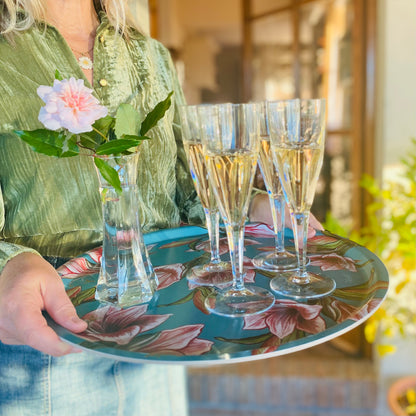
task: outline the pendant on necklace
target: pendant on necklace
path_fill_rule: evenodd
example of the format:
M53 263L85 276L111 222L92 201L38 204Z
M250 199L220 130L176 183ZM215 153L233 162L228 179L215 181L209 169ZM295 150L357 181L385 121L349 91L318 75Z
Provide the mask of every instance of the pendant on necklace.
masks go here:
M81 56L78 58L78 62L81 68L89 70L92 70L93 68L93 63L91 59L87 56Z

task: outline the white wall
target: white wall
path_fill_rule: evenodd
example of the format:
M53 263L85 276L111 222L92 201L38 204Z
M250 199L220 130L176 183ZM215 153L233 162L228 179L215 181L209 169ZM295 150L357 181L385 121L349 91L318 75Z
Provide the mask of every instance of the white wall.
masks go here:
M395 166L406 153L410 147L410 137L416 137L416 0L378 0L378 52L377 65L378 77L377 81L378 99L376 119L377 125L376 129L377 141L381 147L380 160L385 172L391 172L391 168Z

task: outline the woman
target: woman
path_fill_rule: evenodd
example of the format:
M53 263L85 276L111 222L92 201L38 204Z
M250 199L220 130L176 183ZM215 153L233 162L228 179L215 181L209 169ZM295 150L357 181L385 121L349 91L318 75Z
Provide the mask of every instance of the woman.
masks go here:
M144 231L177 226L181 221L199 223L204 216L190 177L178 128L177 107L185 102L168 53L159 43L140 34L129 20L124 0L0 0L0 186L0 412L1 416L16 415L132 415L186 415L185 378L183 368L146 365L134 365L100 358L90 354L69 354L78 351L62 341L47 324L42 314L44 310L60 325L75 333L85 330L86 324L77 315L54 268L66 259L100 245L102 240L102 213L96 172L90 158L77 157L57 159L35 153L12 132L16 130L41 128L37 115L42 104L36 93L38 85L51 85L57 69L64 78L83 78L86 85L92 86L101 103L109 109L110 115L122 102L129 102L145 114L173 90L173 104L165 116L152 131L152 140L142 144L139 170L141 203L140 212ZM267 195L260 195L252 202L251 219L271 223Z
M52 85L56 69L65 77L83 78L86 85L91 85L100 101L112 112L123 102L129 102L145 114L173 90L173 104L161 122L152 131L153 139L142 146L143 157L140 163L141 218L145 231L177 226L182 221L194 223L202 221L203 214L189 174L178 132L177 108L184 100L168 53L159 43L143 36L131 27L123 0L2 0L0 23L2 34L0 41L0 174L1 187L0 210L0 412L1 416L22 414L47 415L186 415L185 376L182 368L121 363L87 354L69 354L77 350L59 339L43 318L42 311L47 311L57 323L73 332L83 331L87 325L77 315L54 268L61 259L72 257L102 243L102 222L101 205L95 168L88 158L57 159L35 153L11 132L17 129L33 129L42 127L37 118L42 103L36 93L38 85Z

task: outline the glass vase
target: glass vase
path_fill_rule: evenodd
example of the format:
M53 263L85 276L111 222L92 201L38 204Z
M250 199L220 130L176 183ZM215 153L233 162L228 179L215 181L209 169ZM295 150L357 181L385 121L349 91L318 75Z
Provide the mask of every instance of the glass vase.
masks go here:
M97 169L99 178L102 203L103 221L103 245L101 265L96 291L95 298L101 302L116 304L121 307L125 307L150 302L156 290L158 283L143 239L138 210L139 205L137 179L137 168L139 153L129 155L113 156L105 156L101 157L118 173L121 185L122 191L119 195Z

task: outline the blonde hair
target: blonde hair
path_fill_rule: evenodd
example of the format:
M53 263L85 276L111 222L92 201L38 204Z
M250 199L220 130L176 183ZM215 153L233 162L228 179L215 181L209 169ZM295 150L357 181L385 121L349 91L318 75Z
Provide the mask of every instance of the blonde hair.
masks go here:
M11 34L28 29L37 22L41 22L45 20L46 13L44 0L0 0L0 33L5 34ZM116 33L124 34L128 36L129 28L135 26L134 20L131 17L127 5L127 0L93 0L94 6L97 12L102 11L106 13L110 22L116 30ZM26 11L20 18L19 14L20 9Z

